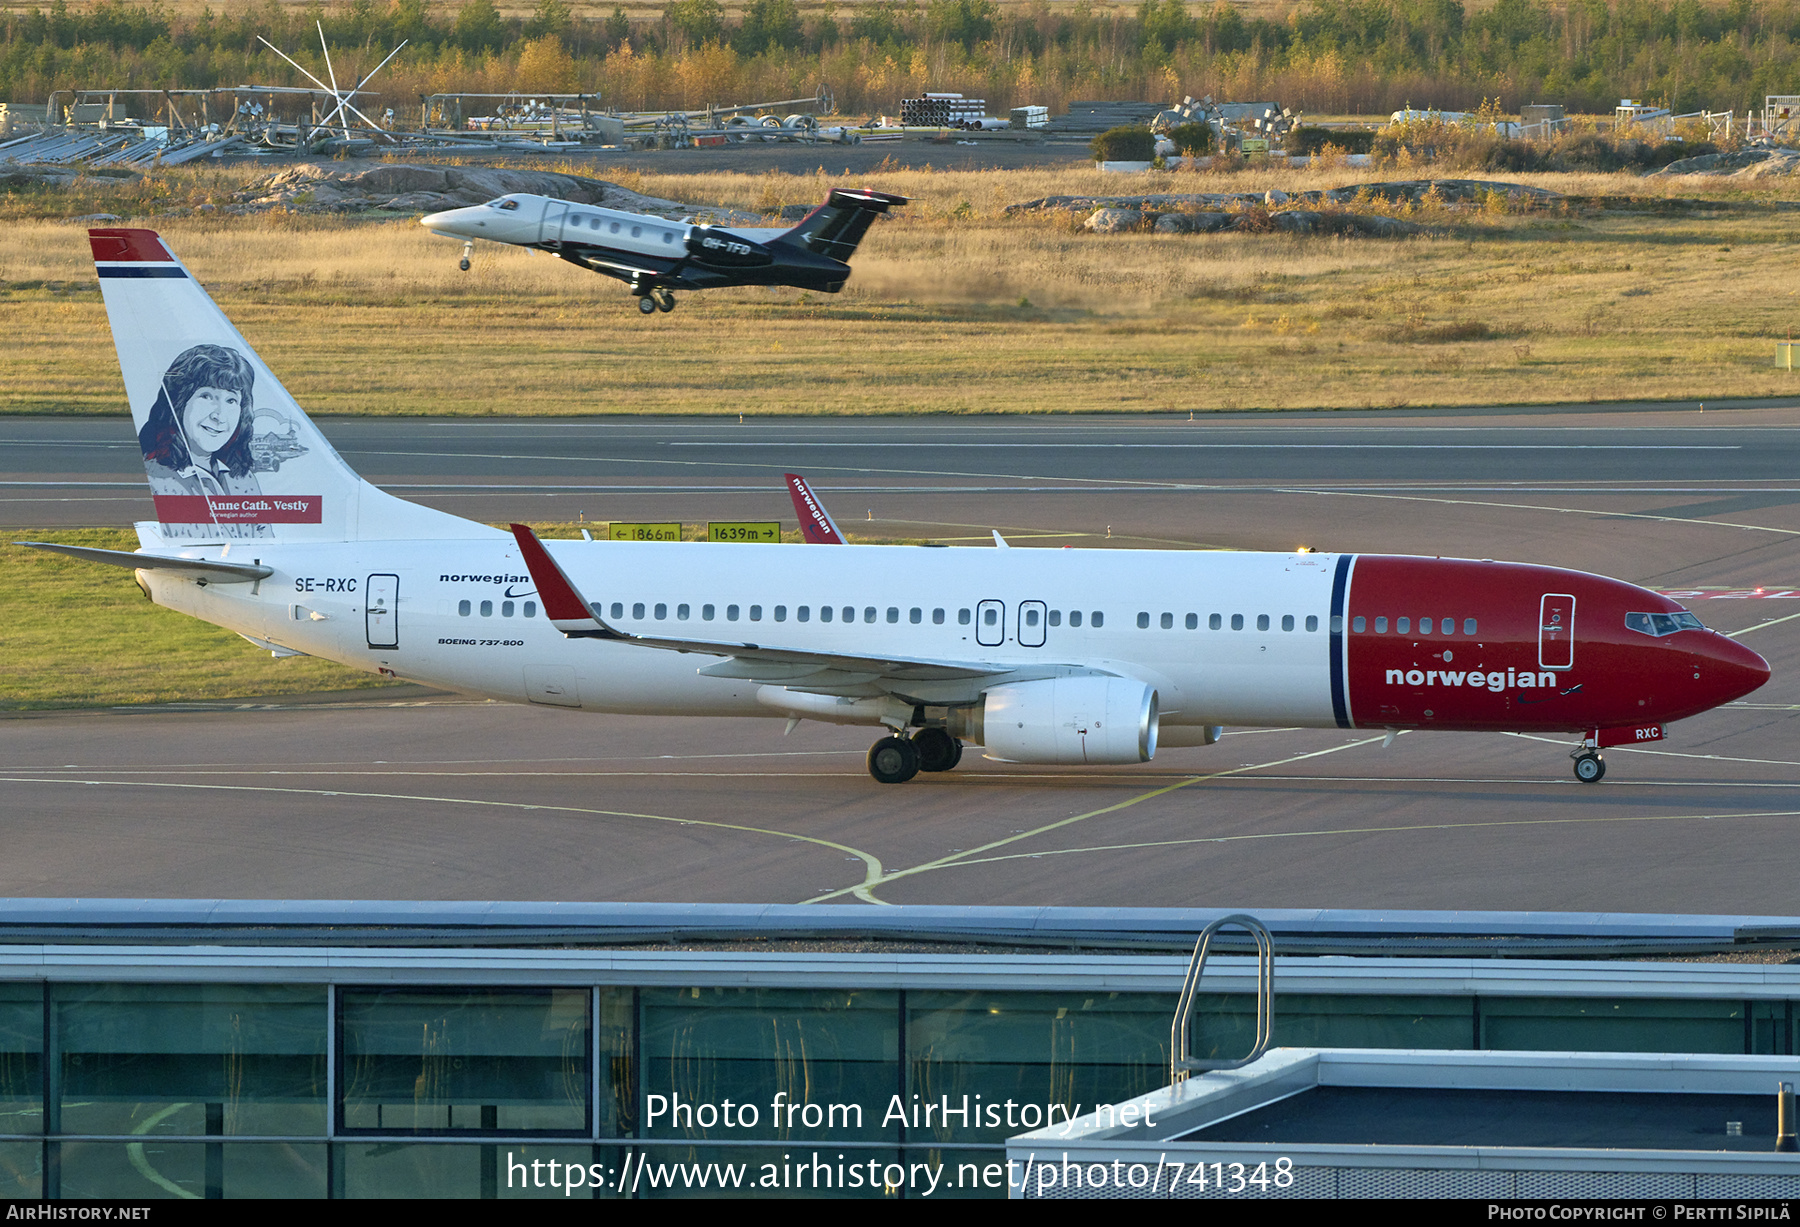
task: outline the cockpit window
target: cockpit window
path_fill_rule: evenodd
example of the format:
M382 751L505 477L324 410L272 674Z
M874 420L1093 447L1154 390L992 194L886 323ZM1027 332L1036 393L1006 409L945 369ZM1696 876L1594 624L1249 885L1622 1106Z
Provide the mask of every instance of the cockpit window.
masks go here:
M1694 614L1684 611L1672 614L1662 613L1626 613L1625 624L1627 629L1654 637L1662 637L1684 630L1704 630L1704 626Z
M500 198L493 201L489 202L489 207L505 210L515 210L519 208L519 203L516 199L508 198Z

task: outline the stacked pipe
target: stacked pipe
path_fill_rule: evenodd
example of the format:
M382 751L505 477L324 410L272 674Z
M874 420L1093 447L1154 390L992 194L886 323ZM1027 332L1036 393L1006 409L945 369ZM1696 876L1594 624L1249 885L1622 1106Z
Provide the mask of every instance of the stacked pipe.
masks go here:
M900 110L901 123L908 127L962 127L965 121L978 121L986 117L986 101L982 99L966 99L959 94L929 93L920 98L902 100Z

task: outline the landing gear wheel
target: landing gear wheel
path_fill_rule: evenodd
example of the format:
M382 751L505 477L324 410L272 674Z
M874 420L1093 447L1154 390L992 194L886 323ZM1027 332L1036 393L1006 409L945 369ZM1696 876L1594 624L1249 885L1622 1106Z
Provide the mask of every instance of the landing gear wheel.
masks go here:
M658 307L654 298L647 294L639 297L637 303L640 312L647 315L653 314L657 311Z
M919 769L919 756L911 741L899 737L892 736L876 741L868 753L868 771L876 781L886 784L904 783L914 777Z
M912 743L917 755L919 770L926 772L942 772L951 770L959 763L962 753L962 743L948 734L944 729L934 727L922 730L913 736Z
M1596 753L1584 753L1574 758L1574 773L1577 779L1584 783L1597 783L1605 776L1606 768L1603 759Z
M464 272L470 271L473 242L471 241L465 243L459 262L459 269Z
M466 272L470 270L471 266L471 261L466 255L459 260L459 267L460 271Z
M665 313L673 311L676 301L672 293L666 289L655 291L655 307Z

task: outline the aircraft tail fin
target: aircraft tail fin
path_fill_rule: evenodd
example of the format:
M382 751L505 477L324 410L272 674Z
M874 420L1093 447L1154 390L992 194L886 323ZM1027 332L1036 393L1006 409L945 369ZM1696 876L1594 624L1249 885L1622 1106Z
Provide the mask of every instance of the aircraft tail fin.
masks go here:
M152 230L90 229L90 243L155 504L160 538L171 545L230 542L242 539L329 541L394 538L487 536L498 531L396 498L368 484L343 460L187 269Z
M847 542L824 506L804 478L796 474L785 474L791 500L795 508L804 540L810 544L846 544Z
M908 198L866 189L833 189L825 203L814 209L794 227L775 241L795 243L817 254L842 262L847 263L877 215L888 212L890 208L908 203Z

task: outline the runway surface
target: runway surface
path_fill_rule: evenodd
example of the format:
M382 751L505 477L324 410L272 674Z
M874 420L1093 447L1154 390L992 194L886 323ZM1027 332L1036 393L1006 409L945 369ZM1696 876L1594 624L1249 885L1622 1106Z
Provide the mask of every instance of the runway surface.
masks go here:
M882 788L863 772L867 732L806 723L785 739L780 721L628 719L367 691L346 702L216 705L26 716L0 722L0 805L11 837L0 880L5 895L343 897L1464 908L1793 913L1794 839L1800 819L1800 411L1715 406L1546 413L1526 410L1186 420L536 421L321 423L352 464L398 493L481 519L792 518L778 474L807 472L845 528L883 538L984 542L997 527L1018 544L1393 551L1527 560L1590 570L1681 593L1701 618L1768 657L1775 679L1745 701L1678 725L1656 750L1611 750L1604 784L1576 784L1562 743L1497 735L1407 733L1384 751L1379 732L1249 730L1130 769L1028 768L966 758L955 773ZM0 419L0 521L20 527L125 522L148 511L134 440L122 420Z

